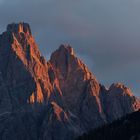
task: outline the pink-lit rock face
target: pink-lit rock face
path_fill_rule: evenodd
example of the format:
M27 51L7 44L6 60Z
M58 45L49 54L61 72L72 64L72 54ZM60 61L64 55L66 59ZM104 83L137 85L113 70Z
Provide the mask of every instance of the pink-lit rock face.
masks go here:
M98 96L99 94L99 84L94 75L89 71L87 66L79 59L76 56L72 47L65 45L61 45L58 50L57 50L53 53L51 57L50 62L54 68L55 72L60 83L60 86L63 93L63 95L65 99L68 104L68 107L73 110L74 110L77 104L79 99L82 95L83 94L87 94L83 91L87 88L91 91L90 94L92 96Z
M55 72L60 83L60 88L61 88L64 99L65 102L68 108L77 115L84 121L88 122L89 125L94 122L94 126L99 125L95 123L97 122L101 122L102 124L105 120L104 121L104 116L102 110L101 103L99 97L99 91L100 89L99 84L94 75L89 71L87 67L81 60L77 58L74 52L73 48L68 45L61 45L58 50L57 50L53 53L51 57L50 62L54 68Z
M7 27L7 31L18 34L23 33L29 36L31 36L32 32L31 34L31 30L29 24L25 23L21 23L17 24L13 23L14 24L9 24Z
M14 77L8 77L11 79L7 79L8 83L14 81L16 85L23 81L18 81L18 83L16 83L16 75L17 77L25 79L23 82L28 82L28 77L26 80L26 74L24 75L25 72L20 71L18 68L19 63L25 70L32 78L35 84L35 87L30 94L32 96L27 99L30 103L37 102L48 102L48 100L52 92L55 92L55 87L58 92L57 94L59 94L62 92L59 93L59 84L55 78L55 74L53 79L49 76L49 72L50 70L53 75L53 71L51 65L47 63L45 59L41 56L37 46L33 37L31 33L29 25L25 23L21 23L17 24L12 24L7 26L7 31L3 33L0 40L2 40L1 45L1 54L6 53L0 57L5 57L1 59L3 64L1 65L5 65L4 70L2 71L6 72L6 68L8 70L6 74L7 74ZM11 43L8 39L9 38L12 40Z
M72 47L68 45L61 45L56 51L52 53L50 60L47 62L44 57L40 53L38 47L32 35L30 27L27 23L22 23L16 24L14 23L7 26L7 30L0 36L0 125L0 131L7 133L3 133L3 137L8 137L11 135L12 139L17 139L22 136L26 139L33 140L31 139L42 140L46 139L51 140L73 140L74 137L88 130L102 125L105 123L110 122L128 113L138 110L140 107L140 102L133 94L130 89L119 83L110 85L112 86L108 90L98 82L94 75L90 72L88 68L76 55ZM29 131L17 129L17 135L12 131L15 129L20 128L21 125L23 129L28 126ZM6 114L8 122L6 121L1 122L1 114ZM9 115L13 112L13 116ZM4 130L8 126L12 126ZM32 136L30 138L28 133Z

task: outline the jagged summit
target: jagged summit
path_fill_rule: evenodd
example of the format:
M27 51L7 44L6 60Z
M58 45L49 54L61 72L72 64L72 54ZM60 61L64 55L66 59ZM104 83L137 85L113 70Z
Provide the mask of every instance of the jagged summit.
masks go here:
M122 88L128 88L122 83L114 83L109 87L111 88L115 87Z
M83 74L87 75L84 78L86 79L95 78L91 73L88 68L76 55L73 48L69 45L64 44L60 45L58 49L52 53L51 58L50 56L50 61L53 66L57 69L59 69L60 75L61 73L63 77L66 78L70 73L76 71L74 72L78 71L78 70L83 72Z
M66 52L72 55L74 55L74 49L68 44L61 44L59 48L58 47L58 51L62 52Z
M19 23L13 23L8 25L7 27L7 31L8 31L16 33L23 33L31 35L31 31L30 26L28 23L21 22Z
M50 60L53 65L53 61L54 63L55 61L56 67L61 65L63 68L61 69L64 69L65 73L68 71L68 68L71 62L76 60L76 56L74 55L74 51L72 47L69 45L63 45L65 44L61 45L60 46L57 50L52 53Z
M127 87L122 83L114 83L110 86L109 91L112 93L118 94L116 93L124 95L134 96L131 90L129 90L131 89Z

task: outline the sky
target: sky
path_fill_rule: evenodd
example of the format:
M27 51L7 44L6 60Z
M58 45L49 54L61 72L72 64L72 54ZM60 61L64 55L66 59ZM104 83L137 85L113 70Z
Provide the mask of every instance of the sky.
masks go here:
M89 68L94 74L99 81L103 84L108 87L113 83L120 82L131 88L131 89L136 95L140 97L140 0L0 0L0 32L2 33L6 28L7 24L15 22L26 22L30 24L32 32L41 51L48 61L50 54L60 46L60 44L70 44L74 49L78 57L79 57L87 64Z

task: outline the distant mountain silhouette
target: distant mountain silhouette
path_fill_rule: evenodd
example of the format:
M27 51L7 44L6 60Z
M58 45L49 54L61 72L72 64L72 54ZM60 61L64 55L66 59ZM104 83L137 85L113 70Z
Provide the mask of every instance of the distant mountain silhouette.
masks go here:
M129 88L120 83L112 84L109 89L107 89L97 81L94 75L89 70L87 66L78 58L76 56L73 49L70 45L61 45L56 51L52 53L50 60L46 61L44 57L40 53L37 45L32 35L29 24L25 23L17 23L19 24L12 23L7 26L7 30L0 35L0 140L67 140L72 140L78 136L91 129L96 128L119 118L129 113L136 111L140 108L140 103L139 99L135 97Z

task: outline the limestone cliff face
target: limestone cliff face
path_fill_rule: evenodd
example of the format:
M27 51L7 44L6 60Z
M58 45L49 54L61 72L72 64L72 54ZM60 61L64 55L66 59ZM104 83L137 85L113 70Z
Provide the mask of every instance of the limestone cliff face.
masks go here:
M61 97L61 92L59 89L59 84L54 75L52 67L49 63L47 63L45 59L41 56L37 46L31 32L29 25L25 23L20 23L18 24L11 24L7 26L7 31L2 34L0 38L0 48L1 58L0 62L1 68L1 72L4 78L8 83L9 84L11 84L16 87L20 84L26 85L26 87L29 86L30 91L25 96L24 94L22 98L24 98L30 102L30 103L39 102L47 102L51 95L51 93L55 94L56 90L58 95L59 93ZM19 90L14 89L17 91ZM31 81L32 78L32 83ZM23 90L22 91L25 93Z
M99 84L98 82L92 73L88 70L87 66L82 63L80 59L77 58L72 47L65 45L61 45L58 50L55 51L51 56L50 62L52 65L54 69L58 79L60 83L60 86L63 92L63 95L69 108L72 110L75 109L76 106L79 98L85 89L86 88L88 87L86 86L91 84L89 83L93 83L92 87L94 92L95 93L90 93L98 96L99 90Z
M71 111L77 115L78 115L80 119L84 122L84 126L88 128L93 127L99 126L100 122L102 125L105 120L104 115L102 110L101 103L99 97L99 93L100 87L98 82L93 74L89 71L87 67L81 60L77 58L74 52L73 48L68 45L61 45L58 50L55 51L51 56L50 62L54 68L55 72L60 83L60 88L61 88L65 103L70 110Z
M17 140L22 139L33 140L31 139L40 140L64 140L66 139L71 140L82 133L92 128L95 128L104 124L112 121L128 113L138 110L140 107L140 102L132 93L130 89L119 83L113 84L108 90L98 82L94 75L90 72L88 68L75 54L73 48L68 45L61 45L51 56L50 60L47 62L44 57L40 53L38 47L32 35L30 27L27 23L22 23L16 24L14 23L7 26L7 30L0 36L0 139L5 140ZM17 133L14 132L15 128Z

